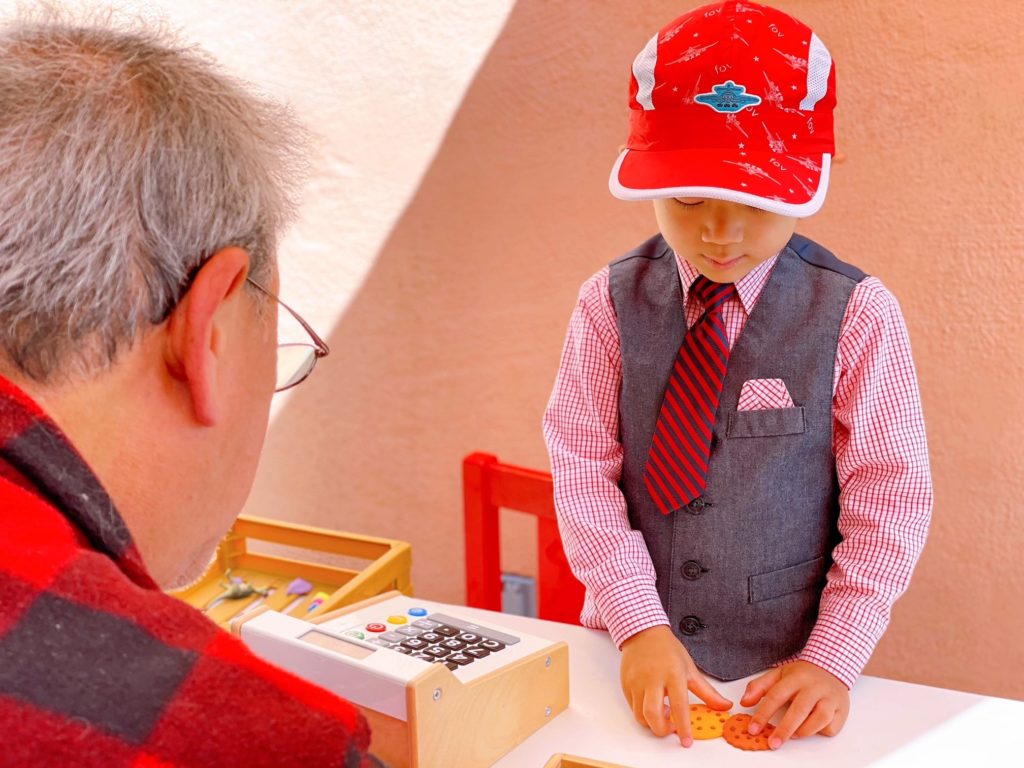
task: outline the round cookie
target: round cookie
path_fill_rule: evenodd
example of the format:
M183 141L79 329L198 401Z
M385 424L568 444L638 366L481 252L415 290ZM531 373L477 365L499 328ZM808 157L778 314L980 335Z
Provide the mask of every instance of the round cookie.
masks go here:
M691 728L691 735L696 740L702 740L716 738L722 736L724 727L730 716L730 712L725 712L711 709L708 705L695 703L689 705Z
M747 729L752 718L750 714L740 713L729 718L724 727L723 736L730 745L746 751L765 751L770 749L769 739L776 727L771 724L766 724L760 733L755 736L750 734Z

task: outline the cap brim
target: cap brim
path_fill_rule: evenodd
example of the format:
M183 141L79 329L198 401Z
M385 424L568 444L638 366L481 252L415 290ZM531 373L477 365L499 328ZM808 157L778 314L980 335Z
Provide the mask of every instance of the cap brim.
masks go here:
M785 216L801 218L813 215L822 207L827 193L831 156L827 154L808 156L749 151L739 156L735 150L702 150L642 151L625 149L618 157L609 180L609 189L615 197L625 200L647 200L672 197L697 197L717 199L748 205Z

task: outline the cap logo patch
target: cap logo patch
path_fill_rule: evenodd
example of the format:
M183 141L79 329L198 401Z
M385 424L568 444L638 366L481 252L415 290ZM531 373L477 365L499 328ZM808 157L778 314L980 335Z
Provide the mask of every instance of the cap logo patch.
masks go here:
M761 104L761 97L746 93L746 86L738 85L730 79L724 83L712 87L712 92L697 95L693 100L705 105L720 113L733 114L741 111L746 108Z

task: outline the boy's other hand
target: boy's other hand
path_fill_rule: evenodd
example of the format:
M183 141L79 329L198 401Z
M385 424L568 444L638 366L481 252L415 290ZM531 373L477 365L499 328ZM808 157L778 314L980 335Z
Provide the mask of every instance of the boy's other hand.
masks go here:
M714 710L728 710L733 704L711 686L699 671L686 650L667 625L659 625L642 631L630 637L623 643L620 676L623 693L638 723L649 728L658 736L665 736L674 730L683 746L692 746L688 691L692 691ZM666 694L669 698L671 719L666 711L664 700Z
M753 734L760 732L778 710L789 702L788 709L772 735L768 745L777 750L791 736L804 737L817 733L827 736L839 734L849 714L849 692L844 683L822 668L806 661L795 661L768 671L749 683L741 700L741 706L751 707L761 701L747 729Z

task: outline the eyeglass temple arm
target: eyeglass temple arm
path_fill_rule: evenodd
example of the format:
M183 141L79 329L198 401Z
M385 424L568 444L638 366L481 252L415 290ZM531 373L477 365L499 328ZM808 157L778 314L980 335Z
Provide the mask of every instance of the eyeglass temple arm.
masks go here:
M316 347L315 353L318 358L323 357L329 354L330 350L329 346L303 318L293 309L277 296L261 285L250 277L245 278L249 283L284 307L312 338Z

